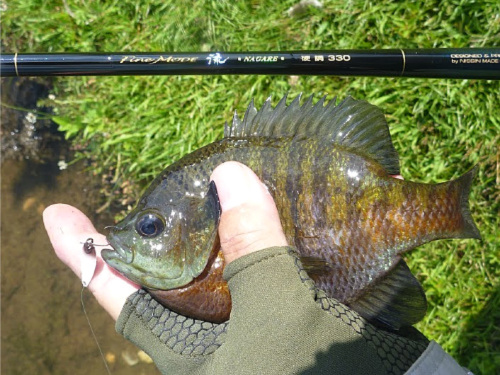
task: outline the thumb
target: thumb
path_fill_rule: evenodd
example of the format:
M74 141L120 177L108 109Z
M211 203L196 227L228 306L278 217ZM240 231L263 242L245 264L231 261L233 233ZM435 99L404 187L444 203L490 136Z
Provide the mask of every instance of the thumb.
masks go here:
M226 262L228 263L244 255L273 246L286 246L287 242L280 221L276 206L267 189L254 172L244 165L237 162L226 162L217 167L213 172L211 178L216 184L222 211L219 227L219 234L222 251Z

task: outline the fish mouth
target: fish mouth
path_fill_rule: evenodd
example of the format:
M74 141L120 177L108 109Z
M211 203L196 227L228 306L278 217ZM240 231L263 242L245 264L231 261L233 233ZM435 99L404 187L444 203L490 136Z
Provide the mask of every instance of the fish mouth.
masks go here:
M110 265L115 268L116 263L120 263L131 264L134 259L134 251L127 245L122 242L119 236L112 232L107 237L108 242L112 249L103 249L101 253L103 259Z
M183 270L182 274L172 278L167 278L160 274L143 269L138 265L133 263L135 253L132 247L125 245L117 232L111 232L107 238L108 242L113 249L102 249L101 254L104 261L112 268L128 279L149 289L164 290L174 289L187 284L194 278Z

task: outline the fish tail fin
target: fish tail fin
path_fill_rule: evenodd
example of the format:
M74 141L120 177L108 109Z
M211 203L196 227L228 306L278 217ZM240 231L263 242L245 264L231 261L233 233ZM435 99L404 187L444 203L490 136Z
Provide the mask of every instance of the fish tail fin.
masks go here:
M397 242L407 244L399 248L398 254L401 254L418 246L428 242L441 239L468 238L481 239L481 235L472 217L469 207L469 194L471 189L472 181L478 170L477 165L463 175L454 180L436 184L410 183L405 187L407 195L401 209L403 220L396 216L392 224L399 227Z
M457 202L454 203L458 205L458 210L460 214L460 219L453 234L453 238L470 238L481 239L480 233L472 217L469 207L469 198L472 182L478 171L478 166L476 165L457 179L448 182L443 184L449 190L457 192Z

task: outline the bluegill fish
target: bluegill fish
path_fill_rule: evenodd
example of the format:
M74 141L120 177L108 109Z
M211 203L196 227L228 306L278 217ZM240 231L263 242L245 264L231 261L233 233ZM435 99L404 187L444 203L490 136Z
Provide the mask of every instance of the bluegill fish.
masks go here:
M401 257L403 253L429 241L447 238L481 238L468 209L468 196L472 179L476 172L474 168L456 180L439 184L423 184L392 178L400 173L399 158L393 144L384 115L376 106L349 97L337 105L335 99L325 105L325 97L313 106L312 96L301 106L299 96L287 107L285 96L274 109L268 99L259 112L251 102L242 121L236 114L231 126L226 125L224 138L195 151L166 168L151 184L134 210L111 230L108 239L114 250L103 251L103 257L107 263L128 278L148 289L155 298L168 308L190 317L217 322L228 320L231 307L230 293L222 276L224 264L217 233L220 211L216 189L208 178L215 167L225 161L238 161L250 167L267 186L276 203L288 242L296 247L304 267L317 286L330 296L351 307L368 320L392 329L414 324L424 317L427 307L424 291Z

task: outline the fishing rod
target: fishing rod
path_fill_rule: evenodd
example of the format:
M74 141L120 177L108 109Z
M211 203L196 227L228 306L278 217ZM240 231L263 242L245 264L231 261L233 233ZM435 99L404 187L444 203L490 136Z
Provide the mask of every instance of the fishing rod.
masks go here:
M0 73L2 77L23 76L103 76L126 75L205 75L240 74L294 75L366 76L389 77L452 78L465 79L500 79L500 48L479 48L439 49L399 49L295 51L241 52L217 52L187 53L181 52L141 53L25 53L3 54L0 58Z

